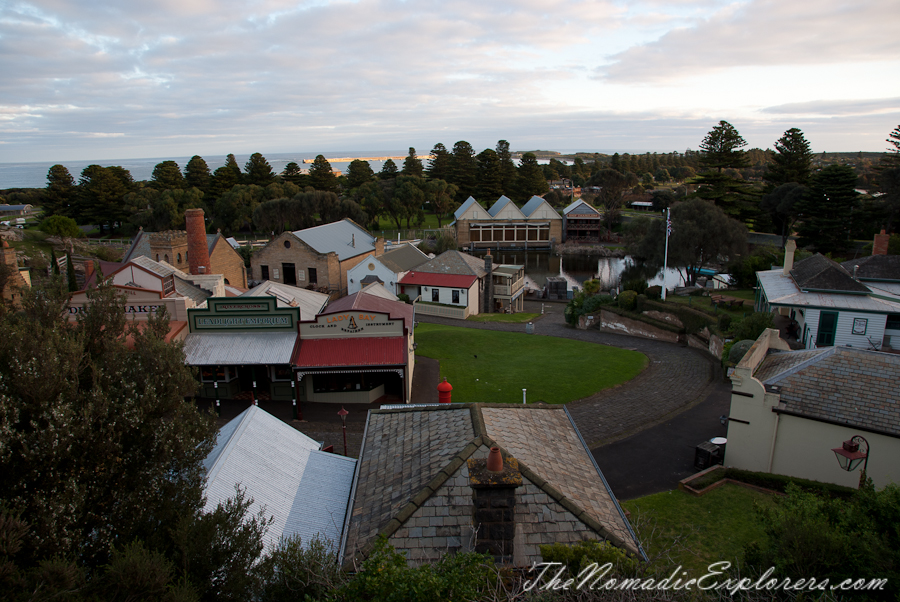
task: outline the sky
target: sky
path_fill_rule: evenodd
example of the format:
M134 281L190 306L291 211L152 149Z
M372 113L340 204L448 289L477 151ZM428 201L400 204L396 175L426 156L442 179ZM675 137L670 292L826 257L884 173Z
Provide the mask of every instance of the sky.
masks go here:
M505 138L513 150L656 152L696 150L707 132L722 119L734 125L752 148L771 148L787 128L801 128L814 151L885 151L888 134L900 124L900 39L896 34L900 7L896 0L743 0L594 1L568 0L314 0L306 1L270 0L1 0L0 5L0 162L52 161L261 153L357 151L414 147L424 155L439 141L450 149L457 140L468 140L478 153Z

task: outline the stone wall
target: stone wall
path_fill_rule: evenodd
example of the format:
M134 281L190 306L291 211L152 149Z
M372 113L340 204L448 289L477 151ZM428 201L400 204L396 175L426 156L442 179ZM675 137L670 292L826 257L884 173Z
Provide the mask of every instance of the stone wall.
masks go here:
M679 342L679 334L661 329L640 321L629 318L607 311L601 310L599 327L601 330L656 340L674 343Z
M210 260L211 270L213 274L223 274L227 284L244 288L247 288L247 271L242 257L231 246L224 238L219 238L210 256Z

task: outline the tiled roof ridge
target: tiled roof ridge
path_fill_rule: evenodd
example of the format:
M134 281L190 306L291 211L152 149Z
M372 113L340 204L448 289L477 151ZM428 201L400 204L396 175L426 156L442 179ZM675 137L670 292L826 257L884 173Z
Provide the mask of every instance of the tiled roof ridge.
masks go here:
M774 384L824 359L833 355L839 347L831 347L820 353L814 354L809 358L767 379L763 384ZM799 354L810 350L798 350Z

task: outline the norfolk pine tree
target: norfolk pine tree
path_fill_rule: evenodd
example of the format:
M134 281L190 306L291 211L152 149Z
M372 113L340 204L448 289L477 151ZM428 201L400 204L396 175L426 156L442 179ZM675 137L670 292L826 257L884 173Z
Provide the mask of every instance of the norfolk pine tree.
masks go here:
M338 193L340 189L338 182L331 165L323 155L317 155L309 170L309 184L316 190Z
M401 172L403 175L420 177L424 177L424 170L422 162L417 156L414 147L409 147L409 155L404 159L403 167Z
M743 220L752 215L755 210L756 200L750 185L743 180L739 180L727 173L728 169L742 169L750 164L742 148L748 144L730 123L721 120L706 136L700 145L702 152L700 159L702 171L697 181L698 188L694 196L713 202L728 214Z

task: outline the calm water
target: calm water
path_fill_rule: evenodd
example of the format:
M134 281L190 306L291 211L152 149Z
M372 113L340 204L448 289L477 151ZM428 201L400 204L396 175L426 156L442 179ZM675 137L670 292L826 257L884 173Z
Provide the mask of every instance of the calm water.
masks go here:
M159 158L47 162L17 163L0 163L0 189L15 188L43 188L48 184L46 179L49 168L58 163L64 165L77 182L84 167L95 164L103 166L120 166L128 170L135 181L149 180L156 165L162 161L175 160L182 171L191 157L164 157ZM295 162L308 170L311 164L303 164L303 159L314 159L318 154L322 154L326 157L345 158L385 156L405 156L409 154L407 150L367 151L339 151L324 153L287 153L264 155L275 173L280 173L288 163ZM225 164L226 155L205 155L204 159L207 163L211 172ZM332 168L345 172L350 162L331 162ZM239 166L243 167L251 155L234 154ZM369 161L370 166L376 173L382 169L383 161ZM402 168L402 160L395 160L398 169ZM419 152L424 155L427 150Z

